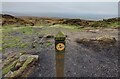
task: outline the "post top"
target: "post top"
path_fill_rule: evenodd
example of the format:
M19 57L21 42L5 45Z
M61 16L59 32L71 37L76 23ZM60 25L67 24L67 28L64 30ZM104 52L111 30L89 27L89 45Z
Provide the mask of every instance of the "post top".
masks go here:
M56 40L65 40L66 37L63 32L60 31L56 34L55 39Z

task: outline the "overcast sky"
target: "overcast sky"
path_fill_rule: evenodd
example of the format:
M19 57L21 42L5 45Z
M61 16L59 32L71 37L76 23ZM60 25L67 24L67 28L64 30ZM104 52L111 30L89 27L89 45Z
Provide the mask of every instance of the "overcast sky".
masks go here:
M120 1L120 0L0 0L3 2L116 2Z
M2 5L2 9L3 13L11 13L13 14L23 16L21 15L27 16L25 15L34 16L49 16L54 17L59 16L60 18L63 14L64 16L62 17L69 16L67 15L72 16L77 16L75 17L80 16L78 17L83 16L87 16L85 15L89 16L89 15L93 17L95 15L99 15L106 18L106 17L110 18L108 17L117 17L118 15L118 3L116 2L3 2Z

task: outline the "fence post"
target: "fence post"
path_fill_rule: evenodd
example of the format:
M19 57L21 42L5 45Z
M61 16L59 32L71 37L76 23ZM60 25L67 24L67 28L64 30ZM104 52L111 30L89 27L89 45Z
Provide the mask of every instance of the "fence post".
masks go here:
M60 30L57 35L55 37L55 47L56 55L55 53L56 65L56 77L64 77L64 59L65 53L65 49L66 45L65 47L65 41L66 37Z

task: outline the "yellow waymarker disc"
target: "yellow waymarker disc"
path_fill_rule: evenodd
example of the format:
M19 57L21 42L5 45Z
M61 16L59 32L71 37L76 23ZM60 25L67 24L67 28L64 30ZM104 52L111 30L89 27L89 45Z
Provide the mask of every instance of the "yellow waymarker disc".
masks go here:
M64 50L65 46L63 43L59 43L56 45L56 49L60 51Z

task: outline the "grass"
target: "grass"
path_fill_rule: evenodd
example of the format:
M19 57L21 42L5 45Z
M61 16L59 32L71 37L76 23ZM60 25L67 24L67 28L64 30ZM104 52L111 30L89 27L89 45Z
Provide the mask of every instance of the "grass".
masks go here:
M4 26L3 28L2 26L2 30L3 34L8 34L12 32L14 30L12 29L13 27L8 26Z
M108 26L110 27L117 28L115 27L120 27L117 22L113 23L112 23Z
M35 59L31 57L29 58L28 58L22 66L21 68L20 66L20 69L16 71L15 70L11 76L12 77L17 77L17 76L22 74L22 73L28 66L28 65Z
M82 26L74 25L62 24L55 24L57 25L53 25L49 27L61 28L74 29L72 30L77 29L82 29Z
M21 68L20 66L20 69L16 71L14 71L12 75L11 76L11 77L15 77L21 74L22 74L22 73L28 66L34 59L33 57L29 57L24 63L22 66ZM14 62L3 69L3 75L7 74L12 68L14 68L18 61L19 60L15 60Z
M26 47L27 45L26 43L21 43L22 40L21 37L18 36L11 36L9 35L10 33L17 31L18 29L16 29L16 27L13 26L5 26L2 29L3 34L1 35L2 36L2 40L0 41L2 44L1 50L4 50L5 48L11 48L11 47L20 47L20 48L23 48ZM22 27L20 28L19 29L22 29ZM2 41L3 40L3 41Z
M25 34L29 34L27 35L32 34L33 34L34 30L33 32L33 27L25 27L27 28L23 28L19 29L20 32Z
M6 48L13 47L17 46L20 42L21 41L20 37L15 37L9 36L11 37L4 37L5 39L3 41L3 49ZM9 39L9 40L8 41L8 39Z
M20 48L24 48L28 46L28 43L22 41L22 37L18 36L16 36L10 35L10 33L18 31L17 32L21 31L19 32L24 32L24 34L30 34L32 32L32 28L30 27L22 27L24 26L20 27L6 26L5 25L2 29L3 35L1 32L0 34L2 37L1 36L2 39L0 41L1 44L0 51L5 50L7 48L16 48L14 47ZM27 29L28 29L28 30L27 31ZM2 42L2 40L3 40L3 41Z
M0 26L0 53L2 50L2 26Z
M6 66L15 60L15 57L11 58L10 58L5 61L4 60L3 66L4 64L4 68Z
M93 24L93 27L84 27L76 25L60 24L58 24L46 26L42 25L44 26L39 28L42 28L37 30L38 31L34 30L40 27L34 27L35 26L31 27L27 26L22 26L18 27L12 26L8 25L10 26L3 26L3 29L1 26L1 28L3 32L3 37L2 35L2 33L0 33L0 35L3 40L4 41L0 40L0 44L3 44L3 48L1 47L0 46L0 51L1 51L6 48L10 48L15 47L24 48L28 46L29 44L25 42L22 42L22 40L23 40L21 36L28 35L37 35L35 36L41 35L45 35L50 34L55 35L59 32L57 31L61 31L65 33L65 34L69 32L78 32L82 30L96 29L112 27L118 27L118 23L116 22L113 23L113 22L108 23L108 24L105 22L96 22L92 23L91 22L91 26ZM13 36L9 34L12 32L17 32L18 34L18 31L21 35L20 37L18 36ZM52 45L48 43L47 46ZM101 28L100 26L101 24Z
M26 43L22 43L18 45L20 48L24 48L28 46L28 44Z
M60 30L56 36L57 37L65 37L64 33L62 32Z
M98 22L94 22L89 26L96 28L101 28L99 27L106 28L114 28L119 27L118 22L110 22L100 21L96 21Z
M2 45L0 48L0 51L2 51Z
M3 75L7 74L13 67L14 69L14 67L16 64L18 60L15 60L15 61L6 67L2 70Z
M28 44L26 43L10 43L8 44L4 44L2 48L5 49L6 48L10 48L15 47L24 48L28 46Z
M24 48L28 46L28 43L22 42L22 38L17 36L18 37L14 36L7 36L2 39L4 39L2 43L2 48L3 50L7 48L11 48L15 47ZM8 41L8 39L9 39L9 40Z
M102 23L97 23L93 26L95 27L84 27L84 28L81 26L63 24L59 24L46 26L44 28L44 24L43 27L39 27L37 28L42 28L41 30L37 29L39 30L37 31L33 29L38 27L36 27L32 26L34 27L23 26L19 27L9 26L5 26L2 28L1 26L0 28L2 32L0 32L0 38L4 39L2 40L4 41L0 40L0 44L1 43L3 44L3 48L1 47L0 46L0 50L7 48L9 49L14 47L23 48L27 47L29 44L30 43L23 42L22 36L27 35L35 35L36 33L37 37L39 35L51 34L54 35L55 33L55 35L59 32L57 31L61 31L65 33L68 32L68 33L70 32L74 32L84 30L86 28L95 29L100 28L99 26L106 28L107 27L107 28L110 27L116 27L119 25L116 22L114 23L107 24L107 26L106 25L105 23L101 22ZM14 71L13 75L10 77L14 77L20 74L22 74L22 73L29 65L34 59L32 58L28 58L20 69L16 71ZM11 61L13 60L13 61L9 66L6 62L7 66L3 68L3 74L5 74L9 72L11 68L12 69L14 67L17 62L17 60L14 61L12 58ZM13 32L17 32L21 33L21 36L17 36L14 36L10 34ZM48 47L49 46L53 45L52 42L48 41L47 41L45 45ZM77 39L76 42L80 43L81 41L84 42L87 40L81 39L83 40ZM19 53L21 50L22 49L19 49ZM3 35L2 37L2 33L3 31Z
M47 41L46 45L47 47L53 45L50 41Z
M3 37L4 41L3 39L3 44L6 43L7 43L7 44L11 42L16 43L21 41L22 39L20 37L16 36L7 36ZM4 38L5 38L5 39L4 40ZM8 41L8 39L9 39L9 40Z
M61 31L65 33L68 32L74 32L83 30L83 28L77 29L80 27L78 26L71 25L59 24L55 24L57 25L45 26L47 27L42 27L42 30L38 31L35 32L37 36L38 34L41 35L39 34L45 35L50 34L55 35L59 32L57 31Z
M3 26L2 30L4 31L1 31L5 34L6 34L16 31L20 31L20 32L25 34L29 34L33 33L33 27L19 26L21 27L9 26L11 25L7 26Z

